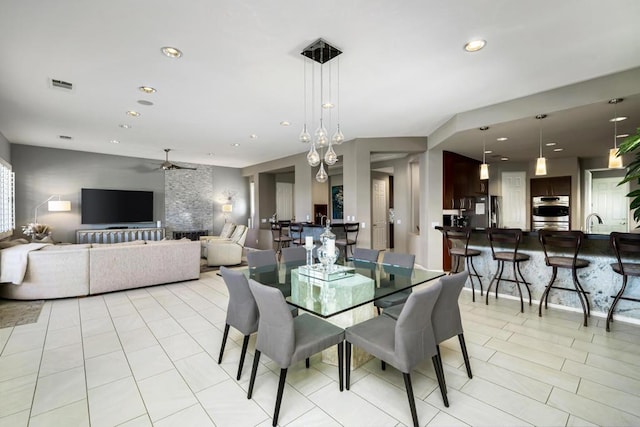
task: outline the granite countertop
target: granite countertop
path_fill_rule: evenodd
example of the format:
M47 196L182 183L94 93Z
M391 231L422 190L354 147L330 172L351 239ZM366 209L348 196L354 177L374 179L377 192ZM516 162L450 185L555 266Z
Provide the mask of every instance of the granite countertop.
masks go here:
M600 234L592 233L586 234L585 232L585 239L594 240L609 240L609 234ZM526 230L522 229L524 237L530 236L537 239L538 235L537 231ZM486 234L486 228L474 228L473 231L474 234ZM442 230L442 226L436 226L435 229Z

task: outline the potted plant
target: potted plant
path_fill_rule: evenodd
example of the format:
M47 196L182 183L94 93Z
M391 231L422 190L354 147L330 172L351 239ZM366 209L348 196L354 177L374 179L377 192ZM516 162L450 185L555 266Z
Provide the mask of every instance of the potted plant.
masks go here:
M631 163L627 166L627 170L624 179L619 183L622 184L635 180L640 184L640 151L637 151ZM630 135L619 145L618 156L636 151L640 146L640 128L638 128L635 135ZM633 212L633 217L636 222L640 222L640 189L636 189L627 194L627 197L631 198L631 203L630 208Z

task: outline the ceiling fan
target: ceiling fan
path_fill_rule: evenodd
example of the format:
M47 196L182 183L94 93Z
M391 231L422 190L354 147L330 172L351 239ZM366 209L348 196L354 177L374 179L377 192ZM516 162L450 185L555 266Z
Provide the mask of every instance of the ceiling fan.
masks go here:
M169 170L177 170L181 169L192 170L196 170L196 168L181 166L178 165L173 163L168 160L169 153L172 149L164 149L166 156L165 163L164 161L161 165L161 169L166 171Z

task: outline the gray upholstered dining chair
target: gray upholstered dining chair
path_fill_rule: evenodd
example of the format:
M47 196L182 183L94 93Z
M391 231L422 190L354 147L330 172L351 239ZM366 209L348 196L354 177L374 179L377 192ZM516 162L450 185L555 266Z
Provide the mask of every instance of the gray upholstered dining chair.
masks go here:
M223 266L219 270L229 293L229 300L222 342L219 355L218 364L221 363L229 331L230 326L232 326L243 334L244 336L237 376L237 380L240 380L250 335L258 330L259 311L254 298L249 288L247 278L242 272L231 270Z
M415 254L409 254L390 252L385 252L383 258L382 264L394 267L409 268L414 268ZM412 291L408 290L395 293L373 301L379 315L382 309L383 310L396 305L404 303Z
M442 287L440 280L425 288L411 293L408 298L397 321L387 316L379 316L345 329L346 351L345 357L346 389L350 389L350 366L351 346L354 345L398 369L403 375L414 426L419 426L410 374L411 370L425 359L431 357L445 406L449 407L442 364L437 348L432 322L432 311Z
M293 319L281 292L274 288L263 285L253 280L249 280L249 285L257 303L260 316L259 320L255 356L248 391L247 398L251 398L260 357L263 352L280 367L280 376L273 418L273 426L277 425L286 377L288 368L295 363L311 356L334 345L338 345L338 355L339 387L343 391L343 362L344 330L326 321L308 314L303 314Z
M378 260L380 250L373 249L361 248L357 247L353 249L353 260L358 261L366 261L376 263Z
M232 326L244 335L237 376L237 380L240 380L250 335L258 330L259 311L252 293L249 288L248 281L245 275L240 271L235 271L222 266L220 272L222 276L229 293L229 300L228 304L225 324L218 362L221 363L230 327ZM288 306L292 315L297 317L297 308Z
M457 336L459 341L468 376L472 379L472 373L468 354L464 337L462 323L458 301L460 293L469 275L467 270L461 272L441 277L442 289L434 307L432 315L432 323L439 354L439 344L453 337ZM397 305L384 310L383 314L397 320L404 306L405 305Z

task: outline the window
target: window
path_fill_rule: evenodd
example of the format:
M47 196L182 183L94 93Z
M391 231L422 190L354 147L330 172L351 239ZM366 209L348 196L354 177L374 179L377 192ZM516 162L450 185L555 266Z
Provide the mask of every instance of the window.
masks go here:
M11 169L11 165L0 159L0 238L8 237L12 234L15 227L15 207L14 174Z

